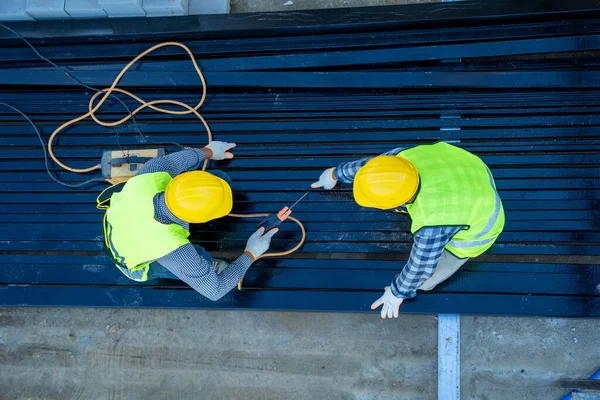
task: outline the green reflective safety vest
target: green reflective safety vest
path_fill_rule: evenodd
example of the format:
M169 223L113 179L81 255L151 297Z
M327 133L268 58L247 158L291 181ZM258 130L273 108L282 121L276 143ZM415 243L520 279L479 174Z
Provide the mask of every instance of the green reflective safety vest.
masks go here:
M167 172L159 172L135 176L129 180L121 191L111 196L110 207L106 212L105 229L106 242L120 270L131 279L138 281L146 281L150 263L159 258L188 243L189 231L176 224L163 224L155 220L155 211L153 201L155 195L165 191L167 185L173 179Z
M484 253L494 242L503 229L505 220L502 203L497 193L492 174L480 158L462 149L443 142L430 145L422 145L400 152L397 156L406 158L414 164L420 176L420 188L414 203L405 205L412 219L411 231L413 234L425 226L466 226L466 228L457 233L445 248L459 258L472 258Z

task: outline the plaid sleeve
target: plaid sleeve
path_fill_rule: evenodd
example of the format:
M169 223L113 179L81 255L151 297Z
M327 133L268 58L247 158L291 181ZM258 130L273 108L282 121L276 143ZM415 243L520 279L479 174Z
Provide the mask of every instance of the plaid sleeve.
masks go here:
M342 163L337 166L334 172L334 177L338 180L343 183L352 183L356 174L360 168L366 164L372 157L368 157L362 159L350 162ZM396 148L394 149L380 155L396 155L405 148Z
M204 159L204 154L200 149L194 148L186 148L182 150L168 155L155 158L149 161L138 171L137 175L159 172L168 172L172 178L184 172L196 170L200 168Z
M226 269L219 275L216 274L211 263L205 258L198 253L192 244L186 244L157 260L163 266L202 295L213 301L217 301L233 289L242 278L253 262L248 254L244 253Z
M416 296L416 290L428 279L432 276L436 268L445 246L453 237L457 233L463 228L452 226L450 227L425 227L418 231L414 236L414 242L409 259L401 272L396 276L391 285L391 291L396 297L403 298L411 298Z

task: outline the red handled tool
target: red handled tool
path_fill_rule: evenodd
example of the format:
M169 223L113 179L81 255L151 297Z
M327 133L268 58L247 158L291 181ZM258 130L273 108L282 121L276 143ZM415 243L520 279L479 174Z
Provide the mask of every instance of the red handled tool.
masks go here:
M292 206L288 207L286 206L280 210L277 214L269 214L262 222L258 224L258 228L262 227L265 229L263 235L273 229L277 227L290 216L292 212L292 208L297 204L305 197L310 193L308 191L302 195Z

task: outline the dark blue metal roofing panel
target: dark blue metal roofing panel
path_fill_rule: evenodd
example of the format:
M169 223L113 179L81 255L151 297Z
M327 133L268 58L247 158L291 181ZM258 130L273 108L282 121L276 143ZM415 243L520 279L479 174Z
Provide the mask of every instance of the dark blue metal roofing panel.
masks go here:
M218 140L237 142L236 159L211 166L227 171L233 179L235 213L272 212L297 199L327 166L393 149L444 140L477 154L490 166L506 211L506 228L495 246L433 291L404 302L402 312L600 317L600 77L596 53L600 31L600 14L592 1L555 2L549 1L545 11L530 4L468 3L418 6L313 12L268 15L269 27L260 15L100 22L104 30L92 36L79 22L51 23L10 25L34 40L42 53L68 67L88 84L109 86L119 66L148 47L164 40L180 40L192 48L205 70L210 92L202 111ZM128 280L114 268L103 246L101 214L94 206L101 184L81 192L57 186L46 174L40 144L31 127L8 109L1 108L0 117L0 305L127 307L160 307L364 311L402 267L412 246L408 216L360 208L353 200L350 187L312 194L293 211L307 226L308 240L301 250L285 258L261 260L247 272L243 292L234 291L220 301L210 302L179 281L136 283ZM21 42L0 31L0 100L22 109L37 123L46 138L59 124L85 112L90 92L39 60ZM168 98L193 103L199 99L199 81L188 62L169 49L151 55L138 70L127 73L122 83L146 100ZM97 163L103 150L122 147L154 147L136 135L131 124L110 130L86 121L61 133L55 152L71 166L82 167ZM192 240L222 258L236 258L256 223L226 218L192 228ZM148 140L202 147L207 140L195 118L144 112L137 119ZM272 245L283 249L300 237L293 224L284 224ZM115 102L103 108L104 119L121 118L124 107ZM57 169L59 178L74 183L88 178Z

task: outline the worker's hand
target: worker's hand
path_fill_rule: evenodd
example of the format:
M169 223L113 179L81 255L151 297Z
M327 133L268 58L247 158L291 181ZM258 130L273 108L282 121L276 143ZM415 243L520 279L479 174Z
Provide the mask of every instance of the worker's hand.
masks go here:
M391 317L397 318L399 314L399 310L402 303L404 299L394 296L391 291L390 287L386 287L384 294L371 305L371 309L374 310L381 306L382 306L381 313L381 318L393 318Z
M268 250L270 245L271 239L279 230L278 228L271 229L270 231L265 234L264 232L265 228L261 226L249 239L245 251L249 253L253 258L253 262L261 256Z
M228 150L234 149L236 145L235 143L231 143L219 141L212 141L204 148L211 151L208 158L214 160L218 160L231 159L235 156Z
M324 171L320 176L318 181L311 184L311 188L323 188L327 190L334 188L337 184L337 180L334 176L335 166Z

